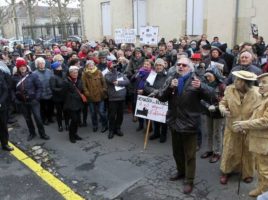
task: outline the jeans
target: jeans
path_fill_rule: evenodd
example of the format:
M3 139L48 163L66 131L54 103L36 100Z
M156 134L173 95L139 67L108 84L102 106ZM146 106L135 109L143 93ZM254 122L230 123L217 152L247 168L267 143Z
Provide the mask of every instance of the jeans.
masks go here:
M102 126L102 127L106 127L108 126L107 123L107 116L105 108L105 104L104 101L99 101L101 102L91 102L89 103L89 107L91 115L92 124L94 128L98 128L98 119L97 114L99 114L101 120Z
M22 113L25 119L30 135L36 135L35 131L35 127L31 116L33 114L35 122L37 126L40 137L41 136L45 135L45 130L42 121L40 113L40 105L38 101L36 100L32 100L34 101L30 102L19 104Z

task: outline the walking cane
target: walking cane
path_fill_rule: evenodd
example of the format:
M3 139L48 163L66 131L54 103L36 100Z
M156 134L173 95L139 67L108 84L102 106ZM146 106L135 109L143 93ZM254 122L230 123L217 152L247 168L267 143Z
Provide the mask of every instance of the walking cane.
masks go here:
M241 161L240 174L238 184L238 188L237 193L239 196L240 190L240 186L242 177L243 163L244 146L245 138L246 138L246 134L244 130L241 132L243 132L242 135L243 133L242 137L242 141L241 156Z
M149 132L150 128L151 120L148 120L148 123L145 136L144 143L144 151L146 149L148 141Z

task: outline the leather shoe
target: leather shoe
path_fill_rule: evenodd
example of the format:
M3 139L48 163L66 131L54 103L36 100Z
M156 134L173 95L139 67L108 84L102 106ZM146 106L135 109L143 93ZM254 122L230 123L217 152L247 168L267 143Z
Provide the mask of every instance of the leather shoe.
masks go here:
M76 140L74 139L70 139L71 144L72 143L76 143Z
M207 151L201 155L200 158L204 159L212 156L213 155L213 151Z
M189 183L188 183L184 185L183 192L185 194L190 194L192 192L193 188L193 184Z
M58 129L59 132L62 132L63 130L62 126L59 126Z
M221 157L221 155L217 153L213 154L209 161L211 163L216 163Z
M6 151L13 151L14 149L14 148L8 145L4 145L3 147L2 145L2 149Z
M41 136L40 137L40 138L45 140L49 140L51 138L47 135L45 134Z
M77 135L73 136L75 137L75 140L81 140L83 139L79 136Z
M106 126L101 129L101 133L103 133L107 131L108 129L108 127Z
M149 140L154 140L160 137L160 135L156 134L152 134L149 138Z
M93 132L97 132L98 128L99 127L93 127Z
M30 141L37 136L34 134L35 135L31 134L27 137L27 141Z
M183 174L177 173L177 174L169 178L170 181L175 181L180 180L185 178L185 174Z
M108 139L112 139L114 136L113 132L111 131L109 131L108 138Z
M224 185L226 185L228 183L228 179L229 179L228 175L224 174L220 176L220 183Z
M253 177L247 177L243 179L243 182L247 183L247 184L252 182L253 181Z
M124 135L122 131L119 129L114 133L119 136L123 136Z

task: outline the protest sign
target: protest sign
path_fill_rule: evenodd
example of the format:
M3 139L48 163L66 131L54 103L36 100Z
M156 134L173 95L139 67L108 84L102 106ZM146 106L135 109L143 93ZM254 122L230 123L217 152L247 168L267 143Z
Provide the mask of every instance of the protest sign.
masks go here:
M137 100L135 114L135 116L147 119L164 123L166 122L166 114L168 110L168 103L166 102L160 102L158 99L145 96L141 95L138 95Z
M158 41L158 34L159 28L155 26L143 26L145 27L140 27L140 43L144 44L153 45L157 45Z
M122 43L136 43L136 30L134 29L124 29L120 28L122 29L115 29L115 41L117 44Z

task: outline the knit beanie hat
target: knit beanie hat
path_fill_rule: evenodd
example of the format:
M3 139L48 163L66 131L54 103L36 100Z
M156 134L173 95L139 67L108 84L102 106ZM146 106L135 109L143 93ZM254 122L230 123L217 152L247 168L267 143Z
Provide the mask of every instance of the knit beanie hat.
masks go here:
M60 66L61 66L61 63L57 61L58 62L53 62L55 63L51 64L51 69L55 70L56 69Z
M21 57L18 57L16 60L16 67L19 68L23 66L27 67L27 63L26 60Z

